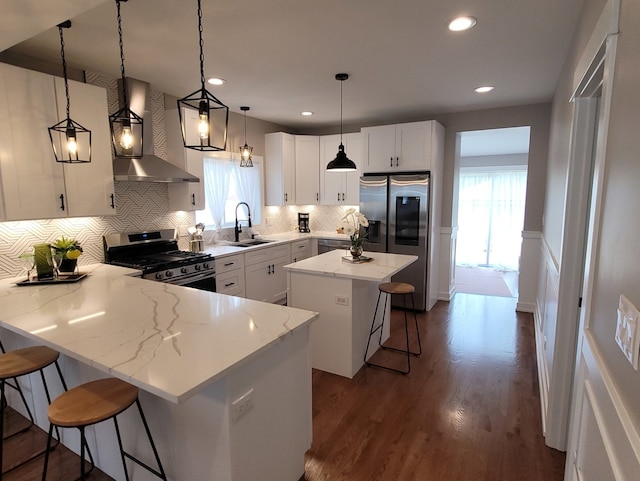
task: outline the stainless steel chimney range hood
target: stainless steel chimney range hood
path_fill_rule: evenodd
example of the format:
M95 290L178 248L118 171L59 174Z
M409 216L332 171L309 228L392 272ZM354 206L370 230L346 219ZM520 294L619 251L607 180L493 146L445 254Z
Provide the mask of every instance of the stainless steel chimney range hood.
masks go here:
M153 122L150 105L149 84L132 78L126 78L128 92L129 106L131 110L142 117L145 141L143 145L143 156L139 158L132 158L116 157L113 162L114 180L119 181L156 182L162 183L181 182L199 182L200 179L169 162L153 154ZM118 87L122 88L121 80ZM119 95L122 101L123 95Z

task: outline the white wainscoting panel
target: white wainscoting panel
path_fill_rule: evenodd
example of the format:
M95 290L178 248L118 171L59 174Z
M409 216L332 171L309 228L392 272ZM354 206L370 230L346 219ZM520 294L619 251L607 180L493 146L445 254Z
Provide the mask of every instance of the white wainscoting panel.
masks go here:
M439 274L438 300L450 301L455 293L455 253L457 233L457 225L452 228L446 227L441 227L440 232Z
M518 301L516 307L516 311L534 313L536 305L536 297L538 293L538 281L540 269L540 265L541 249L540 245L541 233L537 231L523 231L519 270Z
M585 481L636 481L640 479L640 434L630 418L626 406L623 404L594 339L588 331L584 334L575 383L575 393L565 476L566 480Z

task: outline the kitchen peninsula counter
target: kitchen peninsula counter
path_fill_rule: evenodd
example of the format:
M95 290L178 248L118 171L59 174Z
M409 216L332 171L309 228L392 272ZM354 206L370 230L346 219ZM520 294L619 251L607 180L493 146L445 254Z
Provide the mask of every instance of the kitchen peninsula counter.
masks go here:
M311 441L311 374L308 345L309 324L318 316L312 312L140 279L137 271L103 264L80 267L90 275L76 283L17 287L11 280L0 281L0 323L3 341L13 348L36 343L48 345L64 354L63 369L70 385L109 375L128 381L140 388L148 418L170 479L231 480L274 479L295 481L304 473L304 454ZM236 420L231 404L249 391L253 397L254 408ZM109 451L118 445L113 438L103 441L102 435L98 440L98 452ZM115 463L100 468L119 479L121 467ZM36 408L38 425L46 426L46 406ZM136 470L134 478L146 480L144 471ZM132 416L131 429L129 435L135 436L136 420ZM272 442L274 433L278 433L278 442Z
M392 276L417 260L417 256L371 252L365 252L365 256L370 257L372 261L355 264L341 259L346 253L342 250L335 250L293 263L284 267L288 272L288 305L319 312L319 317L311 327L312 366L317 369L352 378L363 365L367 340L378 294L378 285L383 282L389 282ZM389 337L389 322L386 322L382 335L383 342ZM377 347L377 342L373 341L366 358L372 356ZM390 302L386 308L387 321L390 311ZM381 306L378 312L378 323L383 310Z

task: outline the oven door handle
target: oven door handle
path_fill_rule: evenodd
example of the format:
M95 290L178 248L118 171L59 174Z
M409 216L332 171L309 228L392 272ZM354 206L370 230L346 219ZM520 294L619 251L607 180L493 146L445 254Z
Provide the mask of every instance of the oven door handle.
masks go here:
M212 272L206 272L195 275L174 279L167 279L167 283L178 285L183 285L188 284L202 280L211 278L215 278L215 272L211 273Z

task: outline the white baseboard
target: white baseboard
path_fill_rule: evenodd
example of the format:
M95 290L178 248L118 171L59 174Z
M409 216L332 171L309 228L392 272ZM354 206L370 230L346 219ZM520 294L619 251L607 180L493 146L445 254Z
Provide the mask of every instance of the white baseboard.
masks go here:
M517 302L516 307L516 311L530 313L534 313L536 304L535 303L527 302Z

